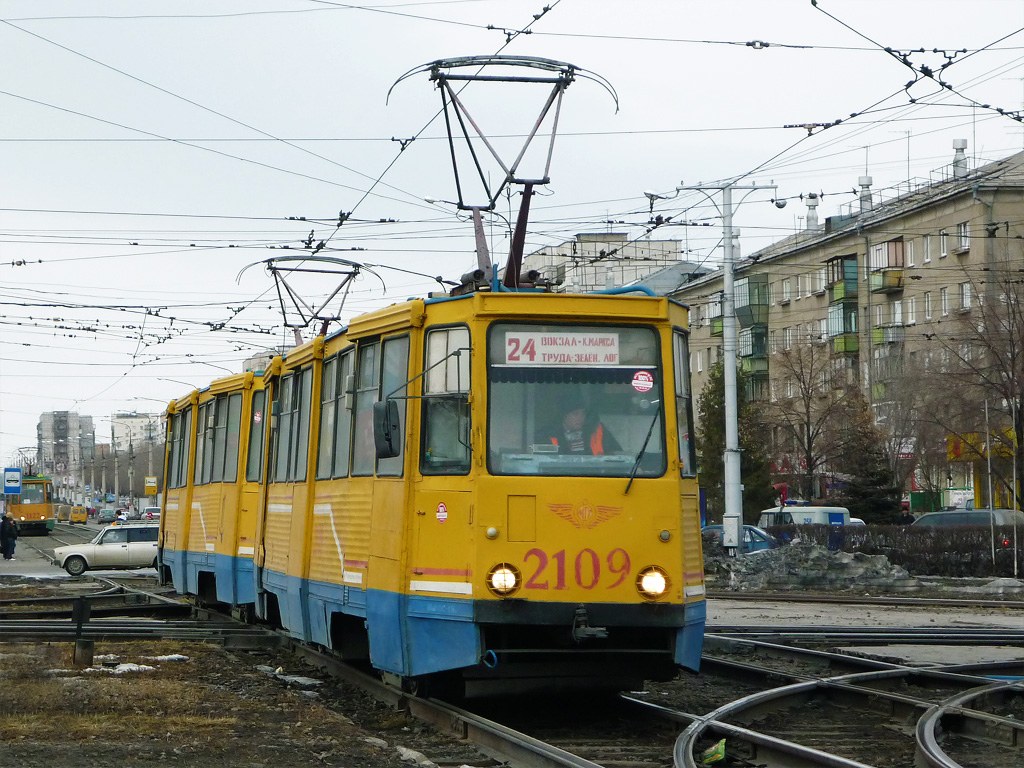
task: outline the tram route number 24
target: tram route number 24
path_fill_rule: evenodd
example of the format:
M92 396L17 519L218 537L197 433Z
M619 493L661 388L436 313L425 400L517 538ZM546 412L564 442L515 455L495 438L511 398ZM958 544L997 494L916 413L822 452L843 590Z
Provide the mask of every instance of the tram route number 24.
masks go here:
M561 550L550 555L541 549L534 548L529 550L523 558L528 567L535 560L535 568L524 584L524 589L567 589L567 573L566 550ZM602 559L593 549L585 548L577 554L572 565L575 585L584 589L594 589L602 579ZM630 575L630 557L624 549L616 548L607 554L603 561L609 575L606 581L613 581L605 586L609 589L619 586Z

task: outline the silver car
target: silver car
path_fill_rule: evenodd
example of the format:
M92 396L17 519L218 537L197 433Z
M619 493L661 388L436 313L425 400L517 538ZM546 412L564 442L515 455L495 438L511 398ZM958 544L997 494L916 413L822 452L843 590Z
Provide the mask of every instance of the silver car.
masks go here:
M159 528L155 525L133 524L121 524L104 529L90 543L56 548L54 552L55 562L73 576L78 576L90 569L126 569L156 566Z

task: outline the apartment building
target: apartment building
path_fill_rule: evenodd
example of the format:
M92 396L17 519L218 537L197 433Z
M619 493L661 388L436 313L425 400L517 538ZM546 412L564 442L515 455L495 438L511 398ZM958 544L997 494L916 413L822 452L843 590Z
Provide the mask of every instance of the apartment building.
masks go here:
M1024 152L971 170L965 153L967 141L956 140L952 162L932 174L931 181L902 187L891 197L871 191L871 177L861 177L859 199L844 212L817 223L817 197L809 197L805 229L739 261L734 271L739 363L749 375L747 396L755 401L788 396L791 384L773 362L773 354L803 345L814 345L830 359L829 376L861 387L882 426L893 416L891 385L915 356L932 354L936 334L948 332L958 318L988 300L998 300L998 283L985 275L1015 262L1024 268ZM720 270L682 286L671 296L691 306L691 369L695 394L707 383L708 370L722 357L722 274Z
M523 270L537 270L543 279L552 283L556 292L585 293L628 285L643 284L650 279L654 280L653 290L664 295L697 276L709 273L709 269L685 258L688 252L684 242L679 240L630 240L625 233L606 232L602 233L578 233L572 240L537 250L524 258Z

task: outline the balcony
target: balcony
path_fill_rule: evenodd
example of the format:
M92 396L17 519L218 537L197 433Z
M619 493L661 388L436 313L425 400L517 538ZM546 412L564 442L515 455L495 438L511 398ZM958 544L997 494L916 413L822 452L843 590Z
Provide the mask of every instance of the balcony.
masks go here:
M833 352L837 354L846 354L857 353L859 350L858 334L854 333L843 333L832 338Z
M768 370L768 358L764 355L753 355L741 358L741 368L744 372L752 374L767 374Z
M740 327L744 328L756 325L765 325L768 323L769 311L769 306L765 303L761 303L755 304L751 303L744 306L738 306L736 310L737 319Z
M872 344L877 345L903 343L905 336L905 328L901 325L887 325L872 328Z
M870 274L869 283L871 292L876 293L890 293L902 291L904 287L904 271L901 267L894 269L886 269L875 271Z
M851 298L856 298L857 294L857 285L855 280L845 280L830 285L828 289L829 293L829 302L832 303Z
M719 336L723 335L723 317L714 317L710 319L710 332L712 336Z

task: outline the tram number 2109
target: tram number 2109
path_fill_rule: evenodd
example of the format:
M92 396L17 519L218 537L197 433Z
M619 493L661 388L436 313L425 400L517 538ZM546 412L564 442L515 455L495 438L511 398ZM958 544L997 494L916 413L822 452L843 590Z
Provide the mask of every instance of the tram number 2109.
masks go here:
M537 563L532 574L525 582L524 589L544 590L549 589L567 589L566 551L563 549L550 555L541 549L536 548L528 550L523 560L528 566L534 559ZM576 586L587 590L596 588L602 580L602 558L593 549L585 548L576 555L573 565L573 574ZM617 587L630 575L630 556L624 549L616 548L607 554L604 559L607 574L605 588L610 589ZM548 569L553 560L553 574ZM550 584L553 575L554 585Z

